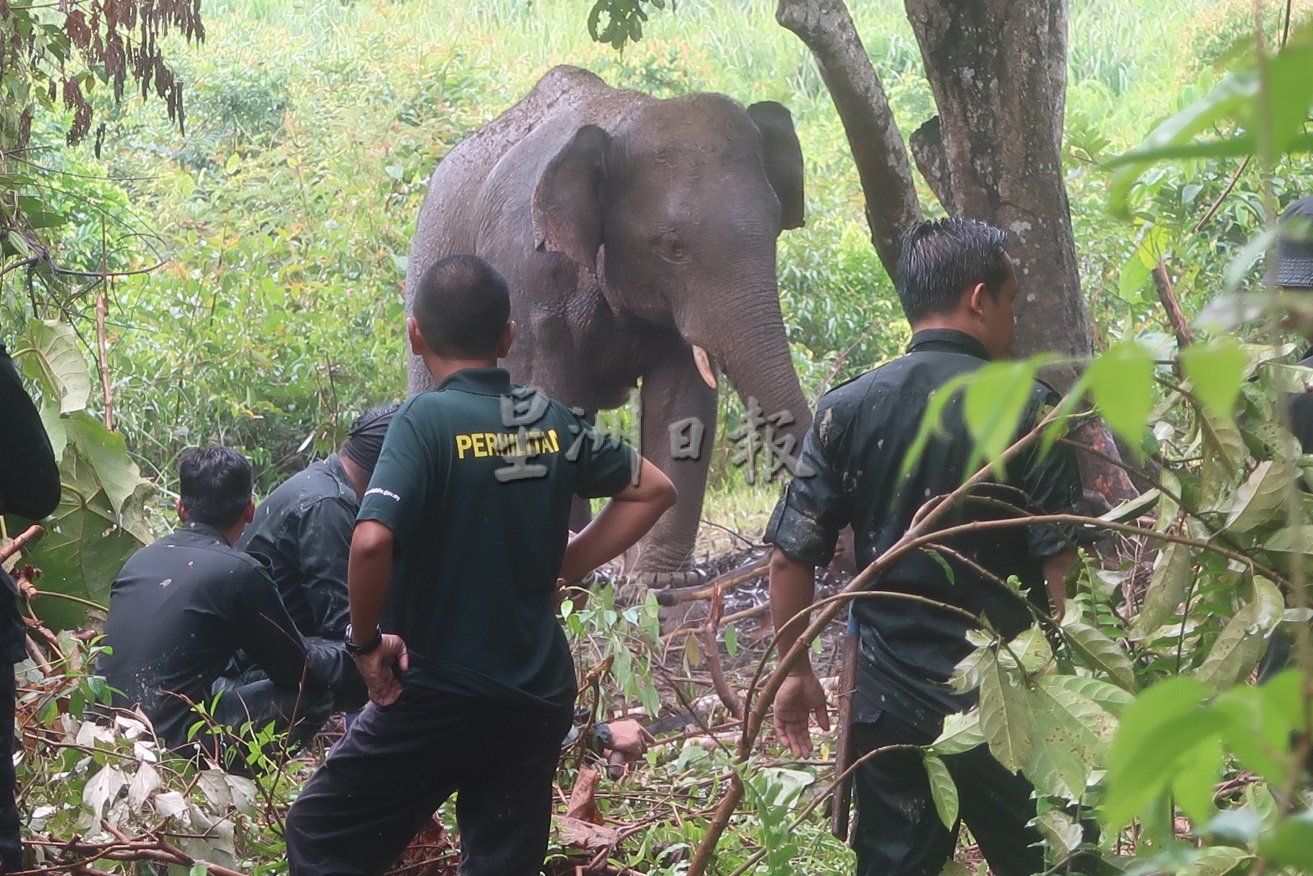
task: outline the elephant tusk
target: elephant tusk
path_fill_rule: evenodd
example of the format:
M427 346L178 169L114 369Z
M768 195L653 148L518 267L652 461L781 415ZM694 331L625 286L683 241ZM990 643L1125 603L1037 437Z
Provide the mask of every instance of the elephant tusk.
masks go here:
M698 371L703 380L711 389L716 390L718 387L717 380L709 357L705 349L697 345L693 345L692 350L693 358Z

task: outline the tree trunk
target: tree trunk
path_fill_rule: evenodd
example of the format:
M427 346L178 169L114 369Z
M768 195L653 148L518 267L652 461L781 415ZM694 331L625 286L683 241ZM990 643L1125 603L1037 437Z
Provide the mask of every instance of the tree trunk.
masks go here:
M884 90L843 0L779 0L776 21L797 35L812 52L845 129L863 190L872 242L886 270L892 276L898 256L902 231L922 218L905 144L894 120Z
M941 137L955 213L991 222L1009 232L1009 251L1016 262L1023 300L1018 308L1018 329L1014 352L1022 357L1049 351L1083 358L1091 353L1091 335L1080 285L1061 158L1066 76L1068 0L904 0L939 111ZM1077 369L1065 366L1049 377L1064 390L1073 382Z

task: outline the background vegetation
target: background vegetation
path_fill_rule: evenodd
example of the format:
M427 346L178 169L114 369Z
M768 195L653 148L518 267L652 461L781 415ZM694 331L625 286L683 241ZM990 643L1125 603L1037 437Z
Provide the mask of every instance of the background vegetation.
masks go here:
M649 22L643 41L619 53L590 41L576 0L494 0L456 5L403 0L221 0L205 7L205 44L169 37L165 49L186 89L185 134L156 102L114 104L103 85L84 82L105 132L102 148L62 146L69 119L39 114L25 163L46 169L37 181L4 179L20 197L40 191L55 259L68 270L120 272L105 286L108 393L95 388L95 303L102 289L33 270L0 275L0 332L43 393L53 432L67 442L66 480L81 486L67 514L93 507L106 527L123 529L110 549L85 520L42 560L49 580L81 574L83 591L99 597L124 551L171 524L172 463L183 447L214 440L240 447L257 462L264 489L334 445L355 413L404 393L401 286L411 231L430 169L454 143L514 102L553 63L578 63L616 84L662 94L715 89L745 102L775 98L792 109L808 165L808 226L781 237L780 282L785 316L804 389L812 396L898 352L908 332L868 238L849 150L812 59L761 0L686 0ZM1214 212L1243 158L1193 158L1150 167L1126 193L1126 213L1109 212L1110 158L1140 143L1156 124L1208 95L1254 25L1251 0L1073 0L1067 122L1068 183L1084 284L1100 347L1115 351L1088 386L1124 439L1167 463L1158 495L1131 511L1156 513L1149 528L1199 543L1110 569L1089 569L1057 650L1035 635L1008 648L986 638L963 680L1019 717L999 723L985 707L928 756L950 754L964 739L1008 747L1045 796L1045 832L1054 860L1087 844L1074 817L1104 801L1103 770L1121 776L1099 852L1111 863L1140 852L1140 871L1219 873L1296 867L1309 841L1307 786L1279 737L1309 726L1292 708L1298 676L1255 694L1242 683L1273 628L1308 623L1304 603L1277 600L1289 575L1303 594L1301 503L1281 498L1296 479L1289 447L1255 429L1226 429L1232 400L1198 399L1201 373L1235 387L1244 371L1216 347L1178 382L1152 365L1176 352L1149 272L1161 262L1190 317L1230 285L1245 290L1262 282L1261 249L1239 258L1264 225L1264 198L1279 206L1313 189L1313 161L1287 155L1266 175L1248 169ZM100 734L79 721L84 704L105 692L80 670L84 646L59 640L55 676L32 671L24 699L32 752L24 779L37 830L65 837L105 819L127 834L170 820L196 858L262 872L278 872L280 814L307 765L275 770L253 785L149 766L156 754L132 727ZM847 853L797 806L817 798L818 766L756 759L735 768L730 750L713 745L651 758L645 778L655 794L613 800L608 816L638 825L624 862L647 873L680 873L731 774L746 784L744 811L717 854L722 873L760 861L758 872L833 873ZM604 599L566 621L586 665L609 667L607 700L652 705L698 689L662 675L650 608L618 609ZM899 0L850 3L903 130L914 130L933 110L918 51ZM707 517L755 537L778 487L746 487L721 450ZM1267 372L1242 393L1250 427L1274 417L1270 395L1290 384ZM1109 743L1121 718L1167 747L1137 751ZM1267 3L1266 39L1278 42L1286 4ZM1152 775L1127 782L1127 763L1163 763ZM1018 734L1042 725L1048 744L1025 747ZM1267 329L1239 326L1241 338L1270 339ZM1229 791L1214 790L1225 752ZM1274 740L1269 748L1243 750L1246 737ZM1214 827L1218 807L1243 814ZM1313 0L1297 0L1296 18L1313 13ZM737 635L723 634L723 647L735 658ZM724 401L722 416L735 420L738 402ZM1203 133L1235 130L1223 117ZM126 466L103 447L131 453ZM1217 541L1232 557L1198 547Z

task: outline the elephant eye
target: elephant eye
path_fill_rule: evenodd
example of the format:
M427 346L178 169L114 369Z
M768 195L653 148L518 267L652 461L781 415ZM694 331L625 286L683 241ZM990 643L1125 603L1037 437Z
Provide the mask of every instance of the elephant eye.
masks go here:
M683 241L674 232L666 232L658 236L655 249L663 259L673 262L683 262L687 257L687 250Z

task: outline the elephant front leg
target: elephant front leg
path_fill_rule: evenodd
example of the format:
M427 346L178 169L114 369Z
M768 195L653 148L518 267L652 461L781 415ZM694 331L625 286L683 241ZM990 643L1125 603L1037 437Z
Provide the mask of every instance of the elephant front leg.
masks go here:
M680 345L644 375L641 392L641 438L643 455L670 477L678 492L677 504L663 516L637 547L633 575L652 582L654 574L680 571L686 568L694 546L700 520L716 427L716 392L705 383L697 371L690 349ZM678 583L662 575L655 583Z

